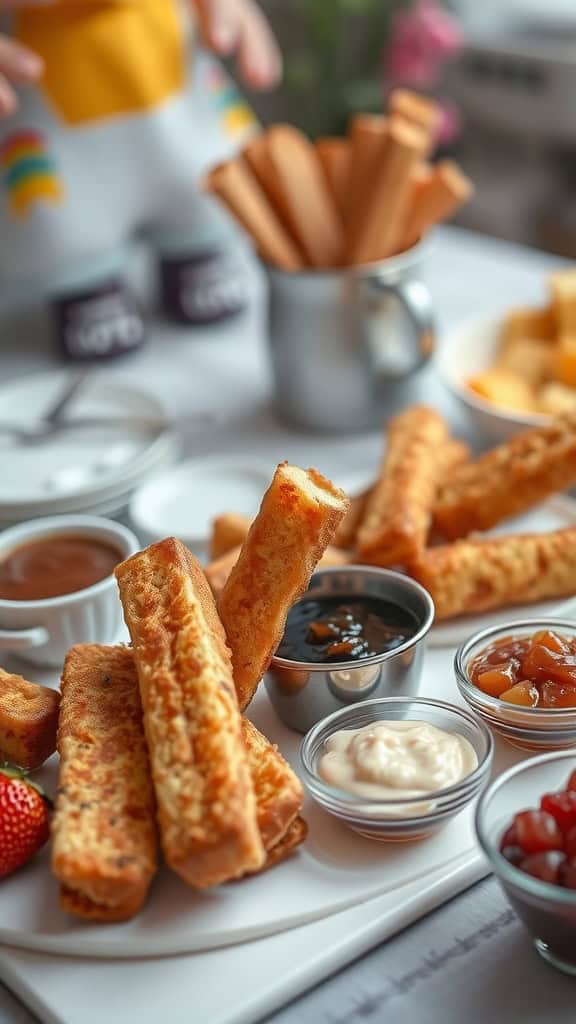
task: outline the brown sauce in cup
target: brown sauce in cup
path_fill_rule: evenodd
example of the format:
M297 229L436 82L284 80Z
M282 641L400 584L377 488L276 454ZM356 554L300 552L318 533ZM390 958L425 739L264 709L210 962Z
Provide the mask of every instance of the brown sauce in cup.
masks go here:
M417 618L407 609L387 600L373 597L350 597L338 596L301 600L290 611L283 639L276 653L279 657L298 662L333 663L362 660L394 649L402 645L418 631Z
M101 581L112 574L115 567L123 558L117 547L91 537L76 535L50 535L23 544L6 553L0 561L0 599L15 601L42 600L80 591Z

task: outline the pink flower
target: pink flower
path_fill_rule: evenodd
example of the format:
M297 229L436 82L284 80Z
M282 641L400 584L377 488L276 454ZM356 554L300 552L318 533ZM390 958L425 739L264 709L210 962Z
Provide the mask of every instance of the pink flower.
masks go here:
M417 0L409 10L397 13L393 18L391 37L384 57L386 77L389 85L400 83L422 86L430 85L436 80L441 63L461 47L461 34L457 24L436 0Z

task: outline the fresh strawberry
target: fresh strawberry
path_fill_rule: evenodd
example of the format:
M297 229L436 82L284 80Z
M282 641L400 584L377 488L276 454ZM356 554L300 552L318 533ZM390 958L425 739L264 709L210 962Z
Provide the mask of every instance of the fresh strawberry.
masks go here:
M27 863L45 843L49 836L49 802L40 788L17 769L10 766L0 766L0 879Z

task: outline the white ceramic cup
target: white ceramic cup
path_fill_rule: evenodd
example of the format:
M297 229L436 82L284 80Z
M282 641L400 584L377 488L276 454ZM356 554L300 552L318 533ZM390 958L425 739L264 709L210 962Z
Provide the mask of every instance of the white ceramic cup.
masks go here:
M19 601L0 598L0 649L14 651L24 660L42 666L60 667L69 647L78 643L114 643L118 637L122 623L122 610L115 577L110 575L97 583L78 591L46 599ZM112 520L86 515L62 515L28 521L0 533L0 560L12 550L33 540L66 534L98 540L118 549L120 562L140 549L139 541L131 531Z

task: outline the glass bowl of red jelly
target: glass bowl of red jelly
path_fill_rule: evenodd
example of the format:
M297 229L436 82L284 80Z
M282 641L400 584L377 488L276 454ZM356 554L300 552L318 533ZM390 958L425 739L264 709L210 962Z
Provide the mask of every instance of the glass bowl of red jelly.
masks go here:
M469 706L494 731L516 747L538 753L576 747L576 622L568 620L548 618L514 621L476 633L457 650L454 665L457 684L461 695Z
M576 976L576 753L565 751L531 759L513 767L498 778L486 789L477 806L475 824L479 842L513 907L531 934L535 948L546 961L566 973Z

